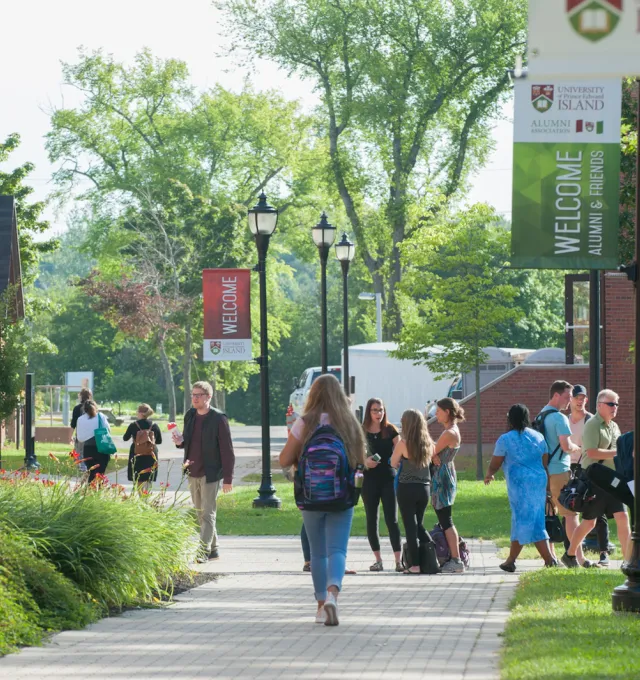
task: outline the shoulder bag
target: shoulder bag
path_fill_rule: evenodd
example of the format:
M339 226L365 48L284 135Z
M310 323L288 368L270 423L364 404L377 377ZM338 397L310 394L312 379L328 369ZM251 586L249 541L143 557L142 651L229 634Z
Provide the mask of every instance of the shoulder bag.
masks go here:
M98 452L105 455L113 455L117 450L110 433L106 425L103 428L100 413L98 413L98 427L94 430L94 435L96 442L96 447Z

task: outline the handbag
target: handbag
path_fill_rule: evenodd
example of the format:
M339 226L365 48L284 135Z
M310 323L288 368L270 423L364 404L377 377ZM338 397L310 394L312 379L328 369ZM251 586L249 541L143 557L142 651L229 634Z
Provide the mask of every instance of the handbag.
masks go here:
M426 574L438 574L441 570L437 555L435 542L432 539L424 542L420 542L419 547L420 569L421 573Z
M559 503L565 508L574 512L583 512L590 502L594 501L596 497L595 492L588 477L582 468L578 467L575 471L572 478L568 482L561 490L558 499Z
M420 573L425 574L435 574L441 571L436 549L436 544L427 531L428 537L427 541L421 541L419 544L419 559ZM413 566L409 551L408 544L405 542L402 547L401 563L404 569L408 569Z
M96 442L96 447L98 452L105 455L111 455L117 452L117 448L107 427L101 427L101 419L100 421L101 414L98 414L98 427L94 430L94 435Z
M565 538L565 532L560 517L556 514L555 509L551 503L547 501L546 506L545 523L545 527L549 537L549 541L552 543L563 543Z

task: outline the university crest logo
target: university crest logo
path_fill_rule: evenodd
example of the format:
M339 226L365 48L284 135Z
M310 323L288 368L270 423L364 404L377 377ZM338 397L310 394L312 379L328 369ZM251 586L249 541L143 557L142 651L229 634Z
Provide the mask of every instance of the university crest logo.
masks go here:
M538 111L542 113L546 112L551 109L554 99L554 85L531 85L531 98L533 107Z
M210 341L210 348L212 355L216 355L220 354L221 350L221 341Z
M567 13L569 20L575 31L588 40L595 42L600 40L612 33L620 21L623 9L623 0L567 0Z

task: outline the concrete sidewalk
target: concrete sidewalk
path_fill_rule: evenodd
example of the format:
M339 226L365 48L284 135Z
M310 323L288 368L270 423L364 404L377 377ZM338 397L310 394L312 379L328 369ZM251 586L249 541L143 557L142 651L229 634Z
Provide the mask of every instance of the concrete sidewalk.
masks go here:
M29 648L0 660L0 678L11 680L54 678L59 680L124 678L194 680L198 678L275 680L304 678L377 680L384 671L394 678L464 680L495 679L499 677L497 651L517 576L500 572L494 545L471 540L472 568L465 575L406 576L390 571L372 573L367 570L372 558L366 538L351 538L347 565L359 574L345 577L340 603L340 626L332 628L314 624L315 606L310 574L303 572L299 538L295 537L221 537L221 559L198 567L221 575L219 579L178 596L176 604L163 609L134 611L101 621L87 629L56 634L44 648ZM392 570L392 557L386 544L385 565ZM540 566L540 562L520 562L519 568Z

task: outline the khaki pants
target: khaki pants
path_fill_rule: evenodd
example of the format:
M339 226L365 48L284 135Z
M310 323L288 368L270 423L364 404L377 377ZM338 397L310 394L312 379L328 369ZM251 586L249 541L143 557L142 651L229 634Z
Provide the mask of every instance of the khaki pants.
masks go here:
M571 478L571 472L564 472L562 473L549 475L549 481L550 491L552 498L552 502L556 509L557 514L563 517L575 516L577 513L566 508L559 503L558 499L561 489L567 484Z
M200 528L200 539L205 548L208 552L217 547L216 512L217 514L217 498L221 485L221 481L206 483L206 476L201 477L189 477L189 487L193 504L196 510L197 515Z

